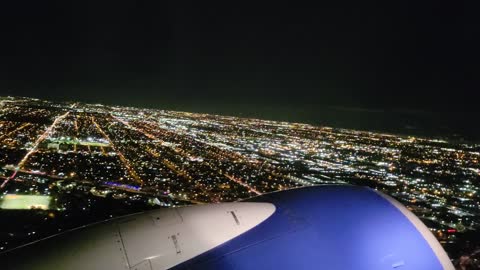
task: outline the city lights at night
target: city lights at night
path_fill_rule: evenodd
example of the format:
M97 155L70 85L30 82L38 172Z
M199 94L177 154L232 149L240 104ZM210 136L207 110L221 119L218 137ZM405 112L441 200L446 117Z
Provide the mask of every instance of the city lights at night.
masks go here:
M480 270L480 106L478 66L480 59L480 22L475 0L468 3L447 1L385 1L381 3L360 1L294 1L218 2L168 1L3 1L0 11L2 40L0 50L0 270L200 270L313 269L344 270Z
M238 201L263 194L304 186L328 184L351 184L369 186L397 198L422 219L445 246L457 244L458 233L478 232L480 225L479 199L480 155L480 144L452 143L444 140L395 135L292 123L184 112L74 103L58 103L28 98L3 97L0 110L1 146L0 151L3 209L20 208L30 205L32 209L43 209L46 222L57 230L83 225L84 221L70 221L69 216L81 216L90 213L98 219L156 207ZM39 236L20 231L11 233L19 236L17 241L12 241L9 235L2 235L3 247L7 248ZM34 202L44 197L52 198L51 204ZM124 207L123 213L109 207L110 203Z

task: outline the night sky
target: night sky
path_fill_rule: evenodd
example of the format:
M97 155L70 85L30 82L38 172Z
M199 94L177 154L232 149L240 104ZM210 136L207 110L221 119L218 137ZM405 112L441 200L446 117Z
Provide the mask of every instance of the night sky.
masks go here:
M0 5L0 95L31 96L55 100L72 100L246 116L357 128L413 133L423 131L437 135L459 134L471 138L478 138L480 109L478 98L480 27L477 8L461 1L381 1L377 3L362 1L317 1L315 5L292 1L263 2L223 1L210 2L202 1L74 1L21 1L3 1Z

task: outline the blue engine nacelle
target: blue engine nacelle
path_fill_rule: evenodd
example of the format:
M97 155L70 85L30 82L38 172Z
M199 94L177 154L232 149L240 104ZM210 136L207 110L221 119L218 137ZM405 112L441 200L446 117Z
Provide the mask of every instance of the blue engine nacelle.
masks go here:
M158 210L109 221L68 232L3 254L1 258L2 269L27 269L31 270L56 269L124 269L149 270L172 269L179 270L196 269L333 269L374 270L378 269L427 270L454 269L446 253L425 225L401 204L387 196L368 188L346 186L320 186L296 189L263 195L241 202Z

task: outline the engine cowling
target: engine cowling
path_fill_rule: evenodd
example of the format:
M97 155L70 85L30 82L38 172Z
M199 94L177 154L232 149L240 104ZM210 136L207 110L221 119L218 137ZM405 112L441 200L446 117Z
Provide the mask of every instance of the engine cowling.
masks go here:
M123 269L127 270L196 269L344 269L366 270L381 269L419 270L454 269L445 251L423 223L401 204L390 197L368 188L351 186L316 186L272 193L260 196L241 202L194 206L157 210L108 221L67 232L2 254L1 259L3 269L49 270L54 269Z

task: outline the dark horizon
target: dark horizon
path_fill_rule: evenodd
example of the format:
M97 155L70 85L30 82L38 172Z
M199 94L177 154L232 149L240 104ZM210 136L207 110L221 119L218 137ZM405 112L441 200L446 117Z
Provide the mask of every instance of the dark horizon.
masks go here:
M47 99L35 97L15 96L10 97L31 98L36 98L47 101L54 102L80 102L86 104L100 104L108 106L113 106L188 112L195 113L203 113L217 115L268 120L310 124L316 126L326 126L335 128L359 130L406 136L416 136L443 139L458 142L466 141L464 142L480 143L480 134L475 133L476 126L463 127L454 121L459 118L466 119L473 116L461 112L453 113L443 113L442 117L438 117L439 113L415 110L385 109L378 109L351 107L327 106L327 107L315 110L316 115L311 113L314 110L306 110L300 111L295 108L288 107L289 117L278 117L276 108L264 108L258 109L254 112L246 112L240 104L235 109L230 106L223 108L214 108L203 110L199 107L180 108L171 106L145 106L141 104L127 103L123 104L108 102L100 102L76 100L63 100Z
M295 3L258 3L254 5L221 3L210 6L196 2L179 4L173 1L153 3L119 1L112 5L105 3L31 3L11 2L3 3L1 10L3 41L0 45L0 95L28 96L57 101L71 100L92 103L100 103L262 118L351 128L420 133L438 136L451 136L455 134L468 139L480 140L480 129L475 123L480 114L476 92L479 84L476 76L480 26L473 8L466 4L405 2L376 4L363 2L327 3L318 6Z

